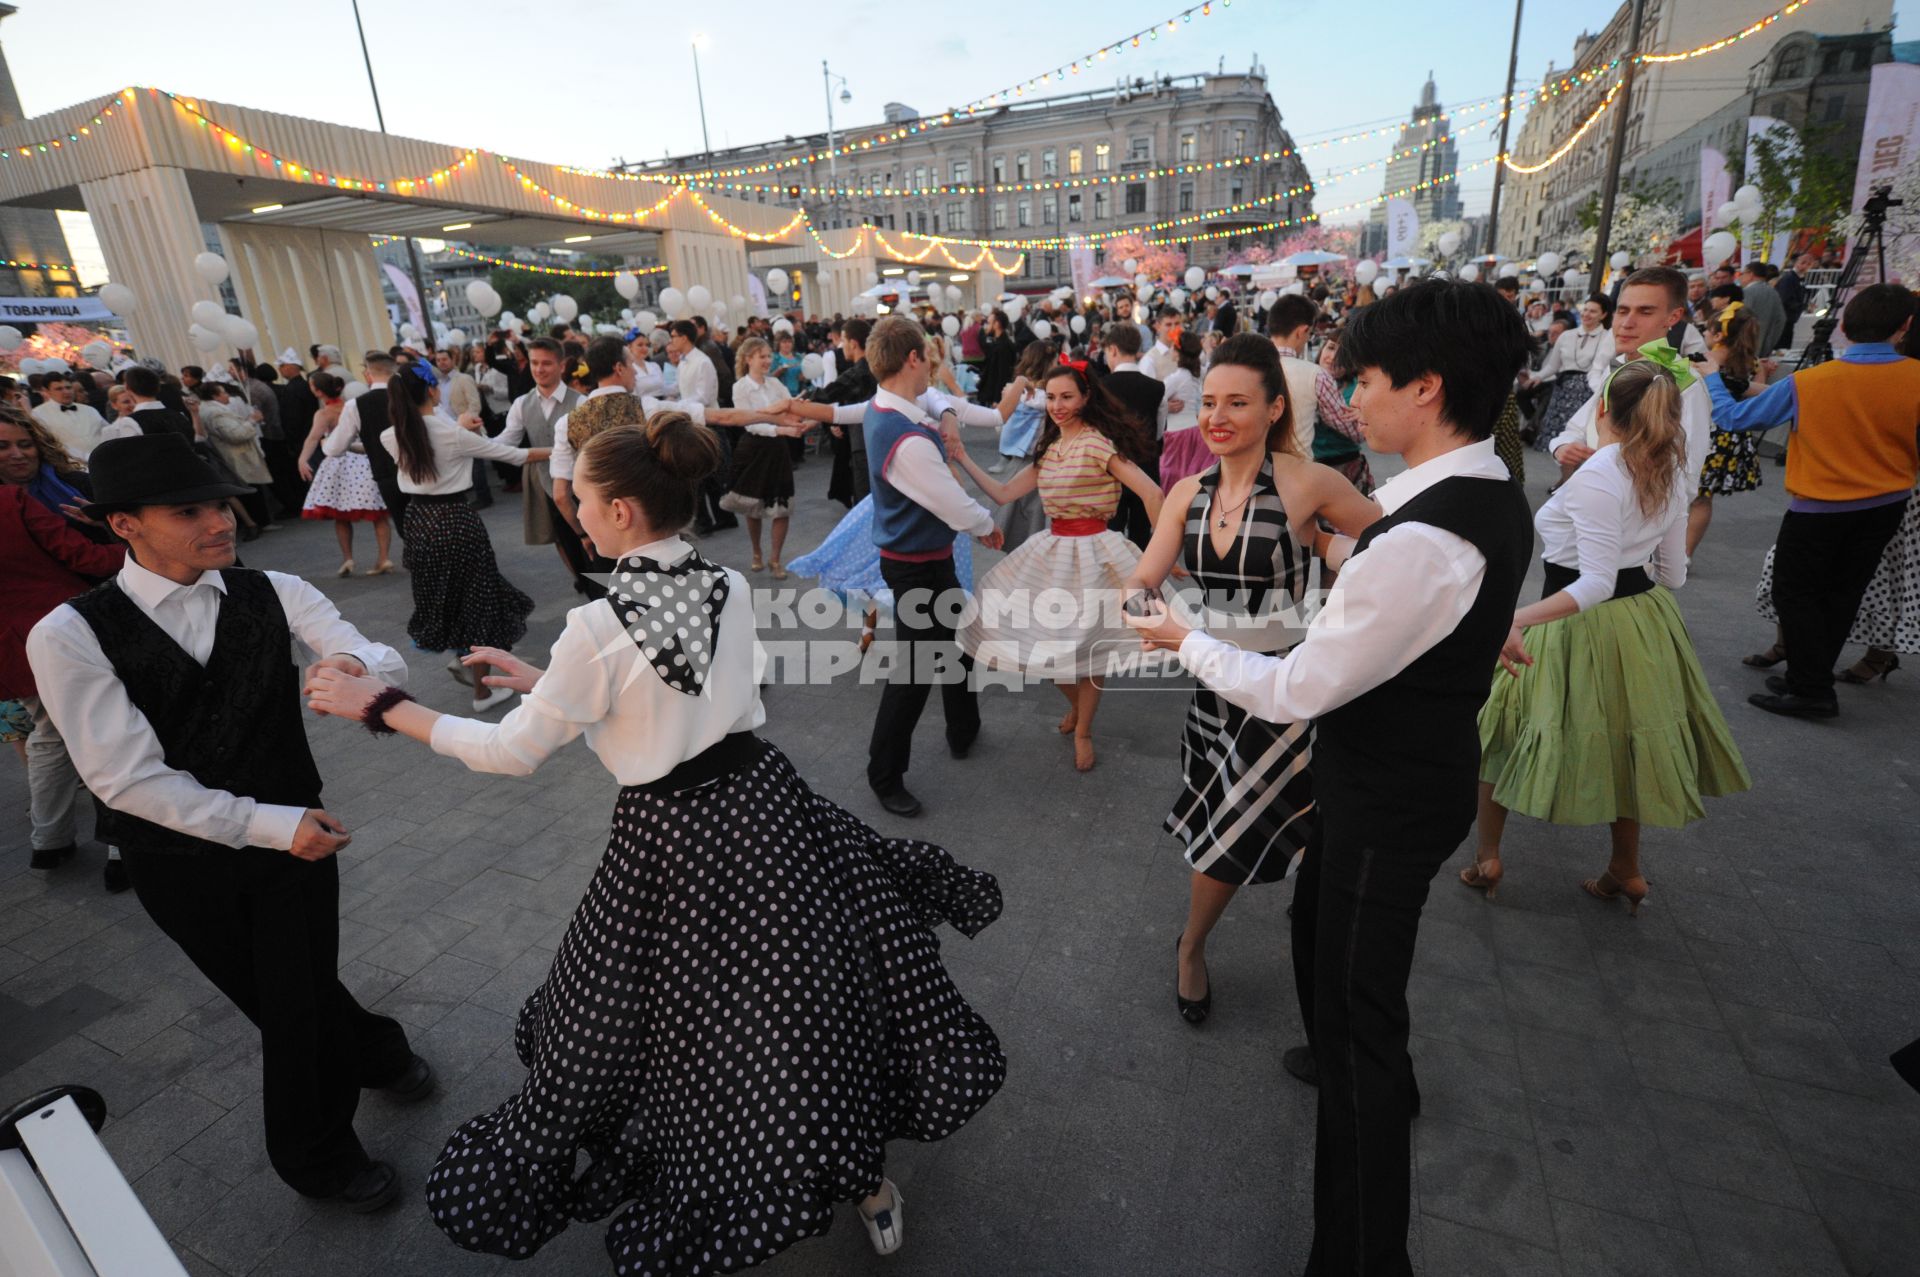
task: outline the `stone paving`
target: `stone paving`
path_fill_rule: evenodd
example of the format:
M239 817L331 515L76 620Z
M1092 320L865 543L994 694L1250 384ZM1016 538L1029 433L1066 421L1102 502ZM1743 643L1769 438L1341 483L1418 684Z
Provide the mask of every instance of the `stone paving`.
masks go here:
M1725 499L1682 600L1703 661L1756 781L1690 830L1648 832L1653 898L1637 922L1580 894L1576 881L1604 866L1605 833L1514 821L1499 903L1436 880L1412 980L1413 1046L1427 1110L1415 1129L1414 1265L1424 1274L1910 1274L1920 1253L1920 1101L1885 1064L1888 1052L1920 1032L1920 762L1914 743L1920 669L1841 694L1845 715L1829 725L1779 721L1743 704L1761 678L1736 661L1768 640L1750 593L1785 497L1771 463L1760 493ZM1216 1013L1197 1031L1175 1017L1171 946L1184 918L1187 872L1159 823L1176 788L1181 694L1110 694L1100 713L1098 770L1075 774L1050 690L986 693L984 736L968 761L948 759L930 722L910 781L929 811L911 825L880 813L862 778L877 689L848 681L770 690L767 732L814 786L877 825L935 839L1004 884L1006 915L975 942L947 934L949 969L1007 1046L1007 1087L973 1124L943 1145L895 1145L889 1167L908 1203L906 1249L879 1262L849 1209L829 1233L767 1264L768 1273L1276 1274L1298 1272L1309 1240L1313 1095L1279 1070L1280 1049L1300 1038L1287 953L1286 886L1246 892L1231 906L1211 948ZM358 1125L373 1155L397 1162L410 1191L397 1208L368 1219L305 1202L270 1174L262 1150L257 1037L125 897L101 893L97 846L51 876L28 872L23 773L0 765L0 800L13 815L0 835L0 1100L60 1081L97 1086L112 1113L102 1138L193 1274L471 1274L509 1265L454 1249L427 1220L417 1188L448 1131L509 1095L522 1073L509 1048L514 1013L542 974L601 851L616 786L578 743L529 780L477 776L412 744L317 720L310 727L330 809L349 824L340 924L343 977L363 1001L405 1022L442 1083L432 1100L407 1109L370 1096ZM308 574L371 636L404 644L406 578L335 580L332 531L300 524L244 548L248 563ZM487 515L504 571L541 601L526 650L540 659L569 606L551 549L520 546L517 498ZM521 1267L527 1273L605 1272L600 1225L578 1225ZM791 555L816 544L833 518L819 461L802 467ZM432 707L459 712L466 696L429 655L410 653L413 689ZM707 542L716 558L745 562L743 532ZM1538 503L1545 458L1530 453Z

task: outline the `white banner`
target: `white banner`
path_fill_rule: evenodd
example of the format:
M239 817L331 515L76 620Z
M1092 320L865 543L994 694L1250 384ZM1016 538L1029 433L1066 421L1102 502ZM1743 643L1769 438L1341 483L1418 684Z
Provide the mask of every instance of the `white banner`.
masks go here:
M1411 202L1402 198L1393 198L1386 201L1386 219L1388 231L1387 255L1389 259L1400 257L1411 257L1416 253L1420 222L1419 216Z
M1716 226L1715 217L1717 210L1731 198L1731 178L1725 153L1714 147L1702 146L1700 154L1700 190L1703 236L1713 233Z
M1920 162L1920 64L1889 62L1873 67L1851 211L1860 213L1873 189L1887 185L1907 166ZM1888 242L1889 256L1893 253L1894 243Z
M389 262L383 262L382 267L395 288L412 323L423 335L430 331L423 317L419 298L411 277L398 266Z
M1077 296L1084 297L1099 291L1092 287L1092 281L1100 276L1095 260L1095 252L1091 247L1071 248L1068 253L1072 288ZM1118 273L1117 263L1109 263L1109 273Z

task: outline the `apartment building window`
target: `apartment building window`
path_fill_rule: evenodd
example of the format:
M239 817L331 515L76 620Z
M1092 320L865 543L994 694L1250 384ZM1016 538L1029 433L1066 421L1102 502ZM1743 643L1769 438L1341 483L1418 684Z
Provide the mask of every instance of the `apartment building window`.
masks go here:
M1125 212L1130 215L1146 213L1146 187L1144 183L1134 183L1127 186L1125 192Z
M1229 184L1229 203L1236 206L1245 200L1245 191L1244 180L1236 179Z
M1103 190L1095 193L1094 198L1094 217L1098 220L1103 220L1111 217L1110 193Z
M913 173L912 184L915 189L923 189L927 183L927 171L925 165L915 167Z
M1233 155L1241 156L1246 154L1247 129L1239 128L1233 131Z
M1129 158L1131 162L1142 163L1150 161L1151 157L1151 137L1135 137L1130 140Z
M1193 162L1196 157L1196 135L1190 132L1181 134L1178 145L1178 154L1180 162Z
M917 224L918 232L922 234L926 234L928 229L928 214L924 211L917 213Z
M1082 148L1077 145L1068 149L1068 175L1079 175L1083 172L1082 153Z
M1178 195L1178 212L1192 212L1194 207L1194 191L1193 184L1189 182L1180 184Z
M1023 182L1030 180L1031 175L1030 168L1030 153L1022 152L1016 157L1015 168L1016 180Z
M992 227L996 230L1002 230L1006 228L1007 222L1007 207L1005 201L994 201L992 208Z
M996 185L1004 185L1006 178L1006 164L1005 157L997 155L991 158L991 182Z
M1110 171L1111 145L1105 142L1100 142L1095 145L1095 171L1104 173Z
M965 230L967 224L965 204L956 202L946 205L946 219L948 228L951 232Z
M1045 178L1053 178L1057 176L1057 155L1054 149L1050 148L1042 151L1041 168L1041 175Z
M1068 196L1067 204L1068 212L1068 221L1073 224L1083 220L1082 209L1082 196L1076 193Z
M1057 198L1052 195L1047 195L1042 202L1042 212L1043 224L1048 226L1055 225L1058 220L1058 211Z
M1043 274L1048 277L1055 277L1058 273L1058 261L1057 256L1048 253L1043 260Z
M1018 227L1025 228L1032 225L1032 214L1031 201L1023 198L1016 203L1016 223Z
M970 158L964 158L951 161L950 174L950 182L954 184L963 184L971 182L971 169Z

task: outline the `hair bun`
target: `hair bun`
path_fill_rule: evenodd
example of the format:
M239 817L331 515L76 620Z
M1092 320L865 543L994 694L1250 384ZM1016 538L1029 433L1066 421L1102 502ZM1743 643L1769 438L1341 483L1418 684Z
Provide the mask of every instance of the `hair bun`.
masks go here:
M694 423L688 414L673 409L654 413L646 425L646 436L657 464L665 472L686 483L698 483L717 471L724 457L718 437L707 427Z

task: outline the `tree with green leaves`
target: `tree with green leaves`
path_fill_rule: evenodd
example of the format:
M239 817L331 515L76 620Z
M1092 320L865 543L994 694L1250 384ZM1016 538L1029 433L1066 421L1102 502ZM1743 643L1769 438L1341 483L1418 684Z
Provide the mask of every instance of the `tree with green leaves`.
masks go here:
M615 289L612 276L558 276L518 268L496 267L490 274L490 283L501 297L504 309L524 317L534 304L561 292L570 296L578 303L581 314L590 314L601 322L612 322L628 304ZM578 268L618 270L623 264L617 260L576 258Z
M1762 212L1753 229L1765 244L1785 230L1827 228L1849 213L1857 161L1856 149L1842 146L1840 124L1809 124L1799 135L1786 125L1777 125L1752 140L1753 171L1745 179L1760 191Z

